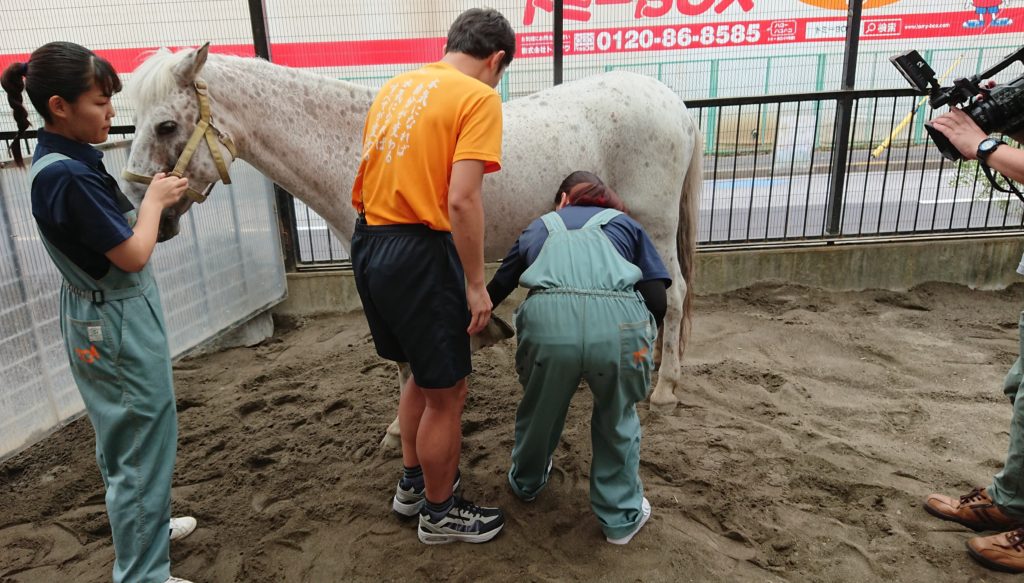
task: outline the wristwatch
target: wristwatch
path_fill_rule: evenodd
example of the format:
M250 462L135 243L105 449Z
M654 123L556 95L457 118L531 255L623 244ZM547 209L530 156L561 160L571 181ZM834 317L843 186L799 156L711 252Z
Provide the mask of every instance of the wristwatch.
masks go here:
M979 147L978 145L976 156L978 160L984 163L991 154L1000 146L1006 144L1004 141L989 137L980 142Z

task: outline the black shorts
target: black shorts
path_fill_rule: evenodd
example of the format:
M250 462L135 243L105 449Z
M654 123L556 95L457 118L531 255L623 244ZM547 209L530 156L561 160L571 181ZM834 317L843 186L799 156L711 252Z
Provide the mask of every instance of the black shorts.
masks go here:
M466 331L471 319L466 297L464 272L450 233L432 230L422 224L369 226L357 220L351 244L351 257L357 288L378 354L385 359L409 363L415 382L423 388L445 388L453 386L471 373L470 338Z

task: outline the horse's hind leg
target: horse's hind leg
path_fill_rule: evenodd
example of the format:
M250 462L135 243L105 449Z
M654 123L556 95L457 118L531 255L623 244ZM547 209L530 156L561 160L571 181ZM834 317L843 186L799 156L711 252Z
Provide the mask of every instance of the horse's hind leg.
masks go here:
M671 410L679 402L674 391L681 382L682 369L681 354L681 344L683 309L683 302L687 288L677 261L671 261L673 284L667 291L667 309L662 329L658 341L661 346L661 359L657 383L650 397L651 408L655 410Z
M396 417L388 427L380 445L381 449L391 449L400 447L401 441L399 418L396 412ZM408 380L411 376L411 370L408 363L398 363L399 381L399 390L400 392Z

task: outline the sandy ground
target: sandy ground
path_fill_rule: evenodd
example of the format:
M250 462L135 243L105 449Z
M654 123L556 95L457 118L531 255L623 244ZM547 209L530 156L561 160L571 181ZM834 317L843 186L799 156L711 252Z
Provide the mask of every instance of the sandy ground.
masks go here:
M627 548L605 544L587 503L590 397L584 388L574 401L550 486L533 505L516 501L505 484L518 388L512 369L512 341L478 353L465 417L462 465L464 494L474 501L501 504L509 518L504 532L490 544L428 547L417 542L414 524L396 521L388 505L401 465L396 451L380 452L377 445L397 406L395 370L375 357L361 313L278 323L278 335L259 346L187 359L175 367L181 430L174 493L174 512L198 517L198 532L172 546L173 573L200 582L312 582L404 580L625 581L1011 581L1015 576L990 572L974 563L963 550L971 531L927 516L919 502L930 492L962 493L987 480L1002 465L1011 407L1001 393L1001 377L1016 356L1017 315L1024 303L1024 285L993 293L931 283L908 292L833 293L791 286L762 285L721 296L701 296L678 409L665 415L640 408L644 426L641 473L655 512L651 521ZM108 582L113 557L100 477L94 463L92 429L84 418L0 466L0 582Z

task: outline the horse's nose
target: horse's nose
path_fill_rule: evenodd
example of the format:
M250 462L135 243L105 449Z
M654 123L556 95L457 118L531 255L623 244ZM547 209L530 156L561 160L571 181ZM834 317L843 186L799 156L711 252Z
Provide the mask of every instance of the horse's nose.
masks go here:
M177 210L168 208L162 214L159 222L158 231L158 241L163 242L173 238L179 233L179 219L180 215Z

